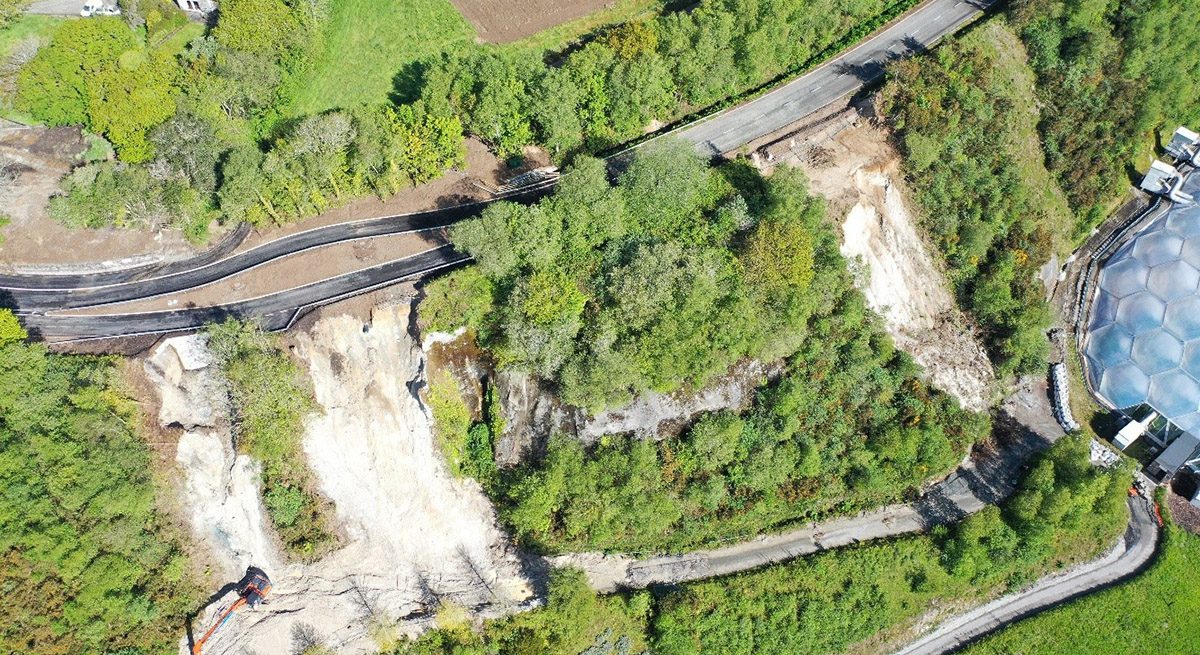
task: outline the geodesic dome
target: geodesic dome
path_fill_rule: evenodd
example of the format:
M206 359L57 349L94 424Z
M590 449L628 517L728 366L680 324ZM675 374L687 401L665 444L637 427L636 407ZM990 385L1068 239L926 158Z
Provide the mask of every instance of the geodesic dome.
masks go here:
M1098 290L1092 308L1085 351L1094 388L1117 408L1124 409L1147 404L1184 431L1200 434L1200 206L1179 206L1171 209L1117 251L1100 272Z

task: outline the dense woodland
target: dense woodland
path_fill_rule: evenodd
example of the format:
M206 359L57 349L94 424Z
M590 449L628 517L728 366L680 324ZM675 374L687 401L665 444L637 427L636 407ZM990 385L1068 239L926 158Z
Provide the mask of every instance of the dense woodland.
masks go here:
M1039 130L1043 137L1047 167L1054 173L1078 217L1074 233L1081 237L1108 215L1112 200L1144 172L1156 143L1154 131L1168 136L1180 124L1195 125L1200 118L1200 104L1196 100L1200 82L1200 60L1193 47L1200 35L1200 25L1187 18L1188 6L1168 0L1067 1L1059 0L1013 0L1008 13L1029 52L1030 64L1037 77L1037 99L1042 106Z
M43 345L26 343L25 334L10 311L0 309L0 590L5 600L0 614L0 652L41 654L174 652L186 613L193 611L201 598L177 531L158 511L149 448L135 431L139 409L122 389L117 362L109 358L50 354Z
M1193 124L1200 116L1194 85L1200 77L1200 59L1184 45L1194 41L1195 23L1181 18L1178 3L1151 1L1061 3L1055 0L1017 0L1011 4L1007 19L995 18L938 48L934 54L894 64L879 105L895 127L906 156L904 166L927 228L946 259L961 304L972 312L984 328L988 347L1001 372L1035 370L1043 365L1050 317L1038 271L1054 253L1063 256L1111 211L1115 201L1148 165L1155 131L1170 133L1177 124Z
M553 438L543 459L501 474L492 490L507 521L529 545L550 550L589 548L636 550L693 545L894 500L957 463L970 446L988 434L988 418L961 410L951 399L921 382L918 368L893 346L851 282L820 201L810 196L800 173L785 169L766 179L741 163L710 169L683 145L667 143L643 150L612 185L600 161L581 157L552 196L533 206L499 202L451 231L454 244L474 256L478 264L431 282L420 315L429 328L452 329L465 321L502 367L517 368L556 384L562 399L592 409L622 404L638 393L700 386L743 357L787 360L781 379L761 389L747 413L719 412L702 417L681 438L655 442L613 436L588 449L567 438ZM468 419L458 421L459 443L466 444ZM456 461L469 449L459 445L449 450Z
M1049 344L1045 336L1051 320L1042 283L1037 277L1040 267L1068 241L1072 217L1061 194L1043 164L1037 126L1039 106L1021 43L999 18L943 44L934 55L896 63L880 97L880 106L892 123L905 152L904 169L927 230L948 265L950 278L960 301L984 326L986 342L1002 373L1043 368Z
M593 410L618 405L639 392L700 386L744 357L786 361L783 375L762 388L747 411L703 415L679 437L651 443L610 436L591 447L554 437L542 459L498 472L490 452L503 427L492 399L477 425L456 406L445 381L432 380L438 437L455 473L480 479L523 544L537 550L684 548L896 500L955 464L990 426L921 382L919 369L892 345L853 287L820 204L788 170L766 180L741 165L710 169L669 144L637 158L614 182L593 154L804 66L912 3L877 0L704 0L692 9L623 25L541 58L477 44L398 71L396 103L346 107L297 119L282 112L322 38L326 9L322 0L225 0L215 29L188 25L167 0L136 0L123 17L65 21L16 75L14 109L49 125L81 124L111 141L117 159L100 158L72 173L50 211L70 226L176 227L202 241L213 221L281 224L369 193L385 196L462 164L464 132L480 137L505 158L536 142L573 168L554 195L531 208L502 202L452 235L479 263L430 284L421 319L439 329L465 322L501 364L552 381L567 401ZM1002 373L1042 366L1048 318L1033 271L1104 218L1135 166L1144 166L1152 131L1200 118L1194 97L1200 62L1189 50L1197 29L1184 4L1155 0L1082 1L1013 0L1006 16L894 69L881 101L906 154L905 170L929 231L944 253L959 300L979 319ZM974 599L1105 547L1124 519L1125 472L1100 473L1086 464L1086 441L1070 437L1032 469L1015 499L936 533L832 552L783 566L665 592L596 598L576 574L557 574L547 608L470 630L460 611L444 607L439 630L395 650L406 653L591 652L831 653L922 614L930 604ZM16 611L0 614L0 651L167 653L195 599L179 540L155 511L149 451L132 429L136 410L120 391L113 360L55 355L30 344L10 314L0 313L0 587ZM297 455L302 415L313 406L293 361L251 326L229 323L211 330L239 423L239 446L264 462L265 505L284 542L300 557L314 557L333 545L326 506ZM21 4L0 0L0 29Z
M839 653L878 633L909 625L935 606L954 607L963 602L977 602L1010 587L1018 587L1048 571L1098 553L1109 546L1125 526L1127 470L1102 471L1090 465L1087 439L1067 436L1036 462L1015 495L1000 508L992 507L952 527L940 528L931 535L912 536L831 551L763 570L659 590L597 599L568 573L554 581L547 608L488 623L481 635L454 623L393 649L399 655L432 655L534 652L556 655L639 653L685 654L820 655Z

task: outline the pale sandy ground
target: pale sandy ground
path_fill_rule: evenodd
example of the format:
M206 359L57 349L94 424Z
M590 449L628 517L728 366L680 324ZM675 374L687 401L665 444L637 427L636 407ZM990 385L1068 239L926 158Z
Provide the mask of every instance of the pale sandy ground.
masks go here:
M429 413L417 394L424 383L423 352L407 332L409 309L405 305L375 308L370 324L346 315L326 315L308 333L295 335L295 353L310 371L321 412L309 418L302 444L320 489L334 505L344 546L309 566L289 562L281 554L264 517L257 481L257 464L229 447L228 416L198 337L170 339L158 348L145 366L162 394L161 422L185 427L176 458L182 475L183 506L190 512L192 529L233 582L252 564L267 570L274 585L269 604L237 614L206 647L205 653L289 653L296 630L309 630L338 653L367 653L377 648L371 636L373 626L396 623L399 634L419 629L442 600L490 614L519 610L532 596L531 585L481 489L474 481L455 479L447 472L433 441ZM198 618L195 629L201 633L230 595Z

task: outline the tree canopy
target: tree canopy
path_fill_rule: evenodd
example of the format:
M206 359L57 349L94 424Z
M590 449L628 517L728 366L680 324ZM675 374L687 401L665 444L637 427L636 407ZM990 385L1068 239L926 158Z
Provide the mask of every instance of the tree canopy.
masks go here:
M166 652L176 647L180 626L199 600L183 545L171 522L158 511L150 451L134 431L139 409L122 389L113 359L49 354L43 345L24 343L25 334L11 312L0 309L0 590L4 590L6 610L0 613L0 651L52 655L87 652Z
M742 163L710 169L683 144L644 148L611 185L603 162L581 157L551 196L531 206L500 202L451 230L453 243L473 256L477 264L431 282L419 311L423 323L447 330L466 324L503 367L526 371L553 384L567 402L592 410L620 405L642 392L697 388L745 357L786 361L784 374L759 390L750 411L705 415L682 436L654 443L613 436L588 449L568 438L550 440L545 458L502 474L494 491L506 520L528 544L545 550L678 548L759 531L787 523L888 502L956 464L968 447L988 433L987 418L962 411L950 398L925 386L915 365L894 347L852 284L821 202L809 195L802 174L783 168L766 179Z

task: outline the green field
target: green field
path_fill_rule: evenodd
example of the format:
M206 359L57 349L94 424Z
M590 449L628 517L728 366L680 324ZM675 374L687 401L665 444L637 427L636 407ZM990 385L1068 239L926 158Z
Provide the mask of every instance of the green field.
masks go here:
M5 28L0 30L0 58L7 57L16 44L29 37L38 37L48 40L54 31L63 19L57 17L34 15L24 15Z
M1150 570L1129 583L1080 600L1020 623L966 650L963 655L1122 655L1129 653L1158 653L1176 655L1195 653L1196 644L1200 638L1200 597L1190 588L1200 564L1200 538L1173 526L1168 526L1159 559Z
M305 73L293 82L294 99L286 113L294 117L366 103L384 103L395 88L394 77L425 56L462 49L474 41L474 31L448 0L333 0L326 26L322 52L315 55Z

